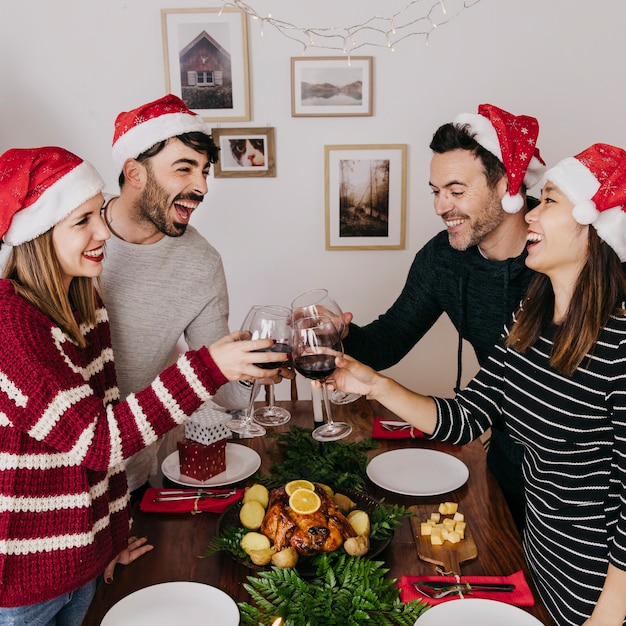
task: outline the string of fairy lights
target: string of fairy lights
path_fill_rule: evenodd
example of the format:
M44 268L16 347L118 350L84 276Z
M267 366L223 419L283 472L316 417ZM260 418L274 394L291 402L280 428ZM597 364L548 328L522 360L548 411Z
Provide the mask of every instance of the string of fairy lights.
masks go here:
M429 44L431 34L438 28L447 24L464 11L478 4L482 0L411 0L401 9L389 15L374 15L359 23L337 26L309 26L295 24L275 17L270 13L262 15L246 0L223 0L222 8L236 8L245 12L251 19L259 24L261 37L267 27L273 28L286 37L298 43L302 48L302 54L306 55L311 49L338 52L349 56L358 50L368 47L386 48L392 52L400 42L412 37L423 37L425 45Z

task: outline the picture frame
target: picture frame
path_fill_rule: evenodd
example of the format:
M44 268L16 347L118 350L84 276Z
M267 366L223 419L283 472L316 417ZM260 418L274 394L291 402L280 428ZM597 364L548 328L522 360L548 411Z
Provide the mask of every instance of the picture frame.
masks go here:
M265 177L276 177L275 137L273 127L253 128L223 128L219 127L211 129L213 140L220 149L219 161L214 165L214 178Z
M369 56L329 57L291 57L291 79L292 117L330 117L353 116L373 116L373 57Z
M325 233L327 250L397 250L405 248L407 144L382 144L378 145L325 145Z
M240 9L228 8L198 8L194 9L161 9L165 79L167 92L179 96L189 108L208 121L250 121L250 97L247 22L247 14Z

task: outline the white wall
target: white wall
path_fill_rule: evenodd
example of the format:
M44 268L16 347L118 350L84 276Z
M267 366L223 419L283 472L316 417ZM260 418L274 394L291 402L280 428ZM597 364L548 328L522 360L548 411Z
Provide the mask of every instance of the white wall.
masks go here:
M518 114L536 115L541 125L539 145L548 164L575 153L598 140L626 147L623 26L626 22L626 2L617 0L483 0L432 34L428 47L420 37L403 41L393 53L381 48L362 49L359 54L374 56L374 116L362 118L292 118L290 104L290 58L302 54L299 46L267 26L261 38L257 23L249 23L252 120L223 126L273 126L276 130L277 178L212 178L208 196L192 221L222 253L229 283L232 327L237 327L251 304L266 303L288 304L300 291L324 285L359 323L367 323L395 300L415 252L442 227L433 211L427 183L430 152L427 146L435 129L461 112L475 112L478 103L491 102ZM110 192L118 189L109 153L116 114L165 94L160 8L190 8L208 6L196 0L0 0L0 149L59 144L90 160L104 175ZM324 144L408 143L407 237L404 251L326 251L324 241ZM456 338L450 323L443 319L392 373L405 384L428 393L450 394L456 372ZM321 0L309 2L290 0L251 0L260 13L301 25L318 26L357 24L373 14L388 15L409 4L404 0ZM467 376L474 372L474 359L467 357ZM277 389L280 398L287 394L287 384ZM208 0L210 6L222 6L218 0ZM311 56L329 53L310 51Z

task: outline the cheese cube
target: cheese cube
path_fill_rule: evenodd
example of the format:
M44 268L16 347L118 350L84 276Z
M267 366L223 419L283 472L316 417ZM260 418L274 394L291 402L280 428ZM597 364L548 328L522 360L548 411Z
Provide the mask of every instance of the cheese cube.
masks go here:
M433 526L434 525L428 522L422 522L420 525L420 534L423 536L430 536Z
M433 512L430 516L430 520L434 521L435 523L440 522L441 517L440 513L438 513Z
M456 521L464 521L464 514L461 513L457 511L454 515L453 520Z
M453 502L445 502L440 504L438 510L440 514L446 515L453 514L457 512L458 504Z
M459 543L461 540L461 536L456 531L452 531L447 534L446 540L454 544Z

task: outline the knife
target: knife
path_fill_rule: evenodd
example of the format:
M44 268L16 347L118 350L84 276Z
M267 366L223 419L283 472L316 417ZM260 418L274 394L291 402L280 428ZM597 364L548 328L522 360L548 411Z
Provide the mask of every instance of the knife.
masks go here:
M471 591L493 591L510 592L516 589L515 584L497 583L477 583L473 584L469 583L462 583L438 581L417 581L412 583L412 585L419 590L421 586L423 587L435 590L451 589L455 589Z

